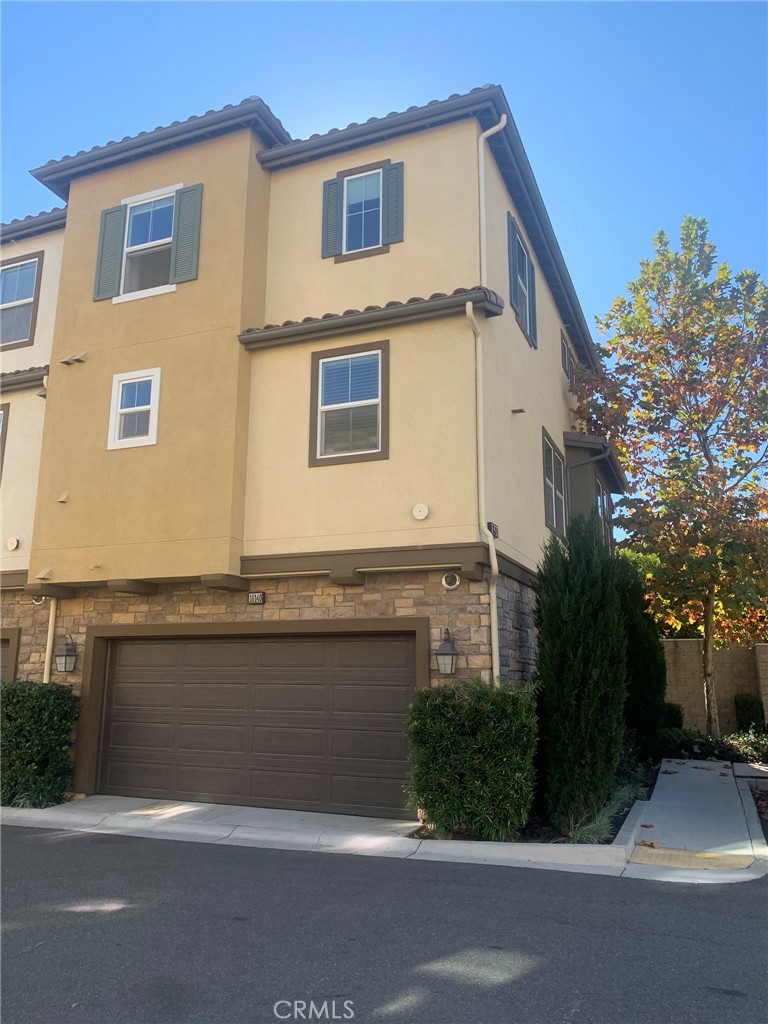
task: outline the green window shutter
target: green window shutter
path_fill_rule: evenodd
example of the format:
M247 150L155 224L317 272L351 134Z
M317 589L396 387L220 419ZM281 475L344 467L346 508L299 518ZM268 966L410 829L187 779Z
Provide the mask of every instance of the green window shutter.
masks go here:
M403 242L404 234L403 199L404 164L399 162L387 166L383 169L382 224L382 245Z
M512 307L519 315L520 309L518 282L517 253L517 244L518 232L516 222L512 215L508 213L507 218L508 253L510 301Z
M198 275L198 266L202 196L203 184L198 184L177 190L175 195L173 235L171 251L171 261L170 284L176 284L196 279Z
M342 254L343 232L343 181L339 178L333 178L323 182L322 236L321 251L322 259Z
M529 298L529 334L534 348L537 348L536 295L535 269L532 261L529 256L528 262Z
M102 211L97 256L97 262L93 297L96 302L119 295L120 289L125 229L126 208L122 205Z

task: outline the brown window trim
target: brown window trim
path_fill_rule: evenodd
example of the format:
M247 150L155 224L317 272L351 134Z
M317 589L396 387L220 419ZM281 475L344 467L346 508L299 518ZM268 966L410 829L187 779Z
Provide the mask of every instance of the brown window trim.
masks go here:
M340 184L342 198L344 202L344 179L355 175L362 174L377 170L382 170L392 164L390 158L382 161L367 164L337 172L337 178ZM334 257L334 263L342 263L354 260L388 253L391 247L387 244L372 248L342 253ZM345 211L342 211L342 217L345 218Z
M0 262L0 270L16 264L30 262L37 259L37 264L34 293L32 300L32 310L30 324L29 337L25 340L4 345L0 345L0 351L4 352L33 345L34 341L39 303L40 287L44 257L44 251L39 251L16 257L11 257Z
M8 428L8 423L10 408L10 403L2 403L0 406L0 413L2 413L2 424L0 427L0 480L2 477L2 473L3 469L6 443Z
M565 541L568 521L569 505L567 464L563 454L546 428L542 427L542 477L545 501L544 506L546 527L559 537ZM555 523L549 522L547 518L546 493L547 480L546 476L545 441L550 444L555 454L561 459L563 468L563 506L564 528L562 532L556 528L556 507L555 511Z
M383 460L389 459L389 339L365 344L315 352L311 353L311 382L309 448L309 466L312 467ZM380 448L375 452L319 457L318 452L319 372L321 360L373 351L381 352L381 376L380 387L381 391Z

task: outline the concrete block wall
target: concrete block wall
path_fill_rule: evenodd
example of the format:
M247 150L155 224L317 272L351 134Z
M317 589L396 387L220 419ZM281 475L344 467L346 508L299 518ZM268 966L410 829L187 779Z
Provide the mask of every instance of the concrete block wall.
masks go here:
M768 695L768 644L760 644L755 648L735 646L715 651L714 660L715 680L720 726L723 733L733 732L737 728L733 696L744 693L761 696L761 685L758 679L758 670L764 679L762 697L765 708ZM703 640L663 640L667 670L667 701L683 706L685 727L706 731L706 721L702 677Z

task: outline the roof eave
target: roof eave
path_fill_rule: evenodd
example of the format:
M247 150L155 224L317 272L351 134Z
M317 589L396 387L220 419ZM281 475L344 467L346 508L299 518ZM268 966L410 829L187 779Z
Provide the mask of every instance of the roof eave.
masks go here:
M54 231L63 229L66 224L67 212L66 208L58 208L51 211L41 213L35 216L4 224L0 224L0 244L7 244Z

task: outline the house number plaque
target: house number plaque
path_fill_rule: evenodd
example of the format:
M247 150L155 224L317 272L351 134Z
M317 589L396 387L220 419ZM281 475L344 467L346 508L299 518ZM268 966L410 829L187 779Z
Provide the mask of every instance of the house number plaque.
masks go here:
M266 598L266 592L254 591L256 592L249 592L247 596L247 603L250 605L261 605L265 604Z

